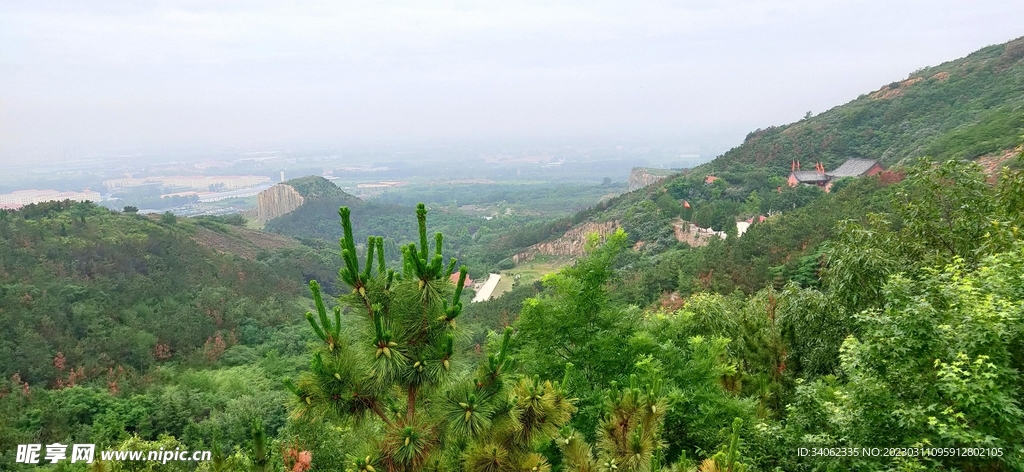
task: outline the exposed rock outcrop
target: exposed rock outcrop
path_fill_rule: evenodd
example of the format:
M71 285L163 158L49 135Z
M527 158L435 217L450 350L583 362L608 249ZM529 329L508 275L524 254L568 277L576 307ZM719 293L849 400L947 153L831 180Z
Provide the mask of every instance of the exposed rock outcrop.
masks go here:
M610 221L601 223L585 223L572 228L555 240L536 244L513 256L512 260L516 265L533 259L538 255L563 256L579 257L583 256L588 234L597 233L603 241L605 236L619 228L618 221Z
M673 171L664 169L656 169L636 167L632 169L628 179L628 191L631 192L654 184L664 179L673 173Z
M717 232L704 228L700 228L691 223L677 219L672 222L675 237L678 241L687 243L692 247L699 247L707 245L711 239L716 238L724 239L725 234L721 232Z
M983 156L977 159L977 163L981 166L984 173L988 176L988 180L992 183L997 182L999 174L1004 163L1016 157L1024 154L1024 146L1018 146L1017 148L1004 150L1003 152Z
M299 207L305 200L303 196L290 185L281 183L263 191L258 194L257 219L260 223L265 223L270 220L288 213Z

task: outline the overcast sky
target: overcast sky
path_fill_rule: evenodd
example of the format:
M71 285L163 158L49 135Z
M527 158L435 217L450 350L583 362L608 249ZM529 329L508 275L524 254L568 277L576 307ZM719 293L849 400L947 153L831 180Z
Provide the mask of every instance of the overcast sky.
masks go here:
M765 1L715 0L675 1L498 1L478 2L386 1L264 2L259 0L175 2L65 2L0 0L0 159L57 158L71 150L76 154L168 146L257 146L279 143L343 146L347 142L368 140L570 137L665 137L694 145L737 145L748 130L797 120L807 111L820 112L906 76L913 70L960 57L979 48L1024 36L1024 1L946 0L909 1L799 0Z

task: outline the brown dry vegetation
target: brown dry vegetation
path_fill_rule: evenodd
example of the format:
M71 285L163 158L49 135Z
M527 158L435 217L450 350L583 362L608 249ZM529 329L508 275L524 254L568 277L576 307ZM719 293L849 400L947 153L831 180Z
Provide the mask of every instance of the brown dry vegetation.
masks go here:
M212 230L198 225L192 238L200 244L217 251L236 255L252 261L260 251L277 249L287 247L296 246L300 244L297 240L281 235L237 227L230 227L227 233Z
M871 94L869 98L876 100L883 100L895 98L903 94L905 89L924 80L922 77L913 77L898 83L895 87L890 84Z
M998 177L1002 164L1019 155L1024 150L1024 146L1018 146L1017 148L1005 150L1001 153L983 156L977 159L978 164L980 164L984 172L988 177L990 181L994 181Z

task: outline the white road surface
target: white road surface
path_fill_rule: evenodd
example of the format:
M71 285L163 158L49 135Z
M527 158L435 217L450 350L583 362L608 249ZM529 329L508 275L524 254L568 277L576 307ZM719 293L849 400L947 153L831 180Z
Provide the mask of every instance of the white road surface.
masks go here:
M476 294L471 302L480 302L489 300L501 277L500 274L490 273L487 280L484 283L481 288Z

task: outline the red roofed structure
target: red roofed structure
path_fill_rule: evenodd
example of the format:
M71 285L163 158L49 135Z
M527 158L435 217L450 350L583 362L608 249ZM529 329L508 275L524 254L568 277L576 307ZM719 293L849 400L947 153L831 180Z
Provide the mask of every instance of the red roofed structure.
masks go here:
M449 279L453 285L458 283L459 273L455 272L450 275ZM473 280L467 275L464 283L464 287L469 287L473 285Z

